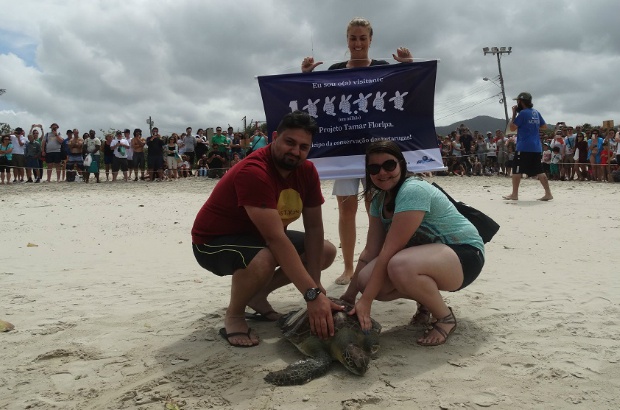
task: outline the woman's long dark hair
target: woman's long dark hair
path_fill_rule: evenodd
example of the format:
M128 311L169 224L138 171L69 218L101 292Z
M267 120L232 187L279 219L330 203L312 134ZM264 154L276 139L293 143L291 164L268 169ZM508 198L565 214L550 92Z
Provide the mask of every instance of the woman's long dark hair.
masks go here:
M401 150L396 143L390 140L379 140L371 143L367 148L365 158L365 173L366 187L364 193L365 198L370 198L380 192L380 189L373 184L367 169L370 155L384 153L394 156L397 160L401 173L399 181L394 188L392 188L389 202L384 204L385 208L390 212L394 211L396 195L398 191L409 175L407 171L407 164Z

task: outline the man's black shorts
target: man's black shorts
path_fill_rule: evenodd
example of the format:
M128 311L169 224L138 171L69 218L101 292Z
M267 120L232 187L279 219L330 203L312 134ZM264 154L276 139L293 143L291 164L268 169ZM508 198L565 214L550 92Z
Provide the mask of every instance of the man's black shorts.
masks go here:
M544 173L541 161L542 157L542 152L516 152L513 163L512 170L513 174L525 174L531 177Z
M226 276L231 275L237 270L246 268L257 253L266 247L266 243L261 237L246 235L231 235L227 236L222 236L214 239L207 244L192 244L193 251L196 259L200 266L218 276ZM305 252L304 242L306 236L303 232L289 230L285 233L291 241L300 256Z

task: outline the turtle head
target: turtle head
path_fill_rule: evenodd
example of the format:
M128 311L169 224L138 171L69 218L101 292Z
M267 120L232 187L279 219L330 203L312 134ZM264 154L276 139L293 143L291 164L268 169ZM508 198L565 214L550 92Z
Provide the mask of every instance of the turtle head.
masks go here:
M355 374L360 376L364 375L367 370L370 363L371 356L368 352L364 350L360 345L350 344L344 349L341 362L349 371Z
M380 348L379 339L379 333L373 330L371 330L369 334L364 337L363 342L363 347L365 351L369 354L372 359L376 359L378 357L378 353Z
M351 372L358 375L364 375L368 368L371 359L374 358L379 348L379 335L375 330L365 334L352 329L342 329L337 335L337 340L332 341L332 356L339 361Z

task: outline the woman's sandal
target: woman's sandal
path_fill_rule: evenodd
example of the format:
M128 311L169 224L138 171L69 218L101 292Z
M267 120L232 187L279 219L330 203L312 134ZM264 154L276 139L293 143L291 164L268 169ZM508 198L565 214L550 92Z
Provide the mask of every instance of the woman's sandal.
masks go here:
M408 324L413 325L422 325L426 326L431 324L432 315L428 309L424 305L418 304L417 310Z
M418 340L417 343L422 346L436 346L444 344L447 340L450 334L455 330L457 326L457 322L455 317L451 308L449 307L451 313L443 318L437 320L432 324L431 328L424 333L424 337L428 337L429 334L434 330L442 336L443 340L428 343ZM448 324L455 325L448 331L446 331L437 324Z

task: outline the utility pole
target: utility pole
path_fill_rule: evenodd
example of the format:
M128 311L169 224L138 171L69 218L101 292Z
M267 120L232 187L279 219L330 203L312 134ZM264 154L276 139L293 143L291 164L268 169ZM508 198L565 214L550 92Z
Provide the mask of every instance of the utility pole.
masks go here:
M154 125L154 121L152 119L150 115L149 117L146 121L146 122L149 126L149 136L152 135L152 129Z
M500 86L502 94L503 103L504 105L506 126L508 125L509 121L506 96L503 76L501 68L501 54L511 54L512 50L512 47L484 47L483 50L484 55L491 54L496 55L498 65Z

